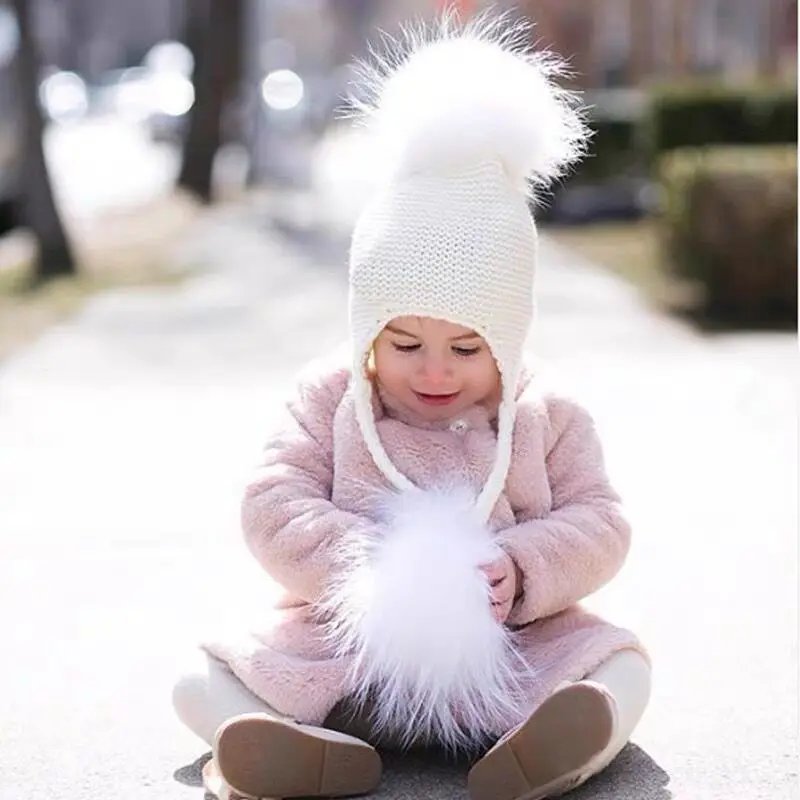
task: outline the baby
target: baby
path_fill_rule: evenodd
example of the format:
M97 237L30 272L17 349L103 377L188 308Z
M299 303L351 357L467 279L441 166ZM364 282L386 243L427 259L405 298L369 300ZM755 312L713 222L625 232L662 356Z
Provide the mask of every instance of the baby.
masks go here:
M529 192L559 176L579 156L587 134L573 98L554 85L557 64L551 56L523 52L503 22L482 20L462 28L443 27L432 37L415 37L366 77L375 94L365 109L375 138L385 146L386 174L355 226L350 256L350 354L343 364L326 359L301 374L285 420L267 444L261 468L245 492L242 524L251 552L285 593L270 627L246 639L206 643L202 663L178 682L173 698L180 718L214 749L207 776L223 791L250 797L349 796L371 792L381 780L381 762L375 746L438 744L475 755L467 783L472 800L531 800L563 794L606 767L624 747L645 710L650 694L650 661L635 635L587 612L578 603L614 578L629 551L630 530L605 470L602 449L591 416L581 405L552 389L523 351L532 320L537 233L529 211Z

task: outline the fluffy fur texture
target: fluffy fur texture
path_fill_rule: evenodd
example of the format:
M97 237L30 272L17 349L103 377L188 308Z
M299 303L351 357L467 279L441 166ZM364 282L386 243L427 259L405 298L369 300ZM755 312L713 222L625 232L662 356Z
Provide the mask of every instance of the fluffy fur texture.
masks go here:
M488 580L478 567L496 560L501 553L488 529L476 517L472 490L457 489L406 492L389 495L383 503L382 523L373 535L347 537L343 551L345 569L326 605L334 641L340 654L352 656L351 691L359 704L372 703L374 730L408 745L415 739L435 740L454 749L482 745L487 730L491 730L521 703L520 677L525 675L523 659L514 651L508 630L491 616Z
M559 87L555 81L566 73L563 61L548 51L530 51L531 25L504 15L482 14L463 26L452 13L433 26L407 27L397 39L385 36L380 53L373 47L371 59L359 65L359 96L350 98L353 114L371 128L392 177L432 170L447 170L499 159L513 183L528 192L551 183L584 154L588 133L577 95Z
M371 518L374 492L386 490L386 481L366 449L348 389L352 377L344 351L339 358L323 359L303 373L284 418L266 442L263 455L242 500L242 523L247 546L282 592L274 612L255 605L243 629L204 643L209 652L223 660L249 689L279 711L310 724L322 724L339 703L346 704L353 670L351 657L336 652L314 609L341 571L340 545L361 531L378 526ZM518 724L563 681L583 678L619 649L643 649L635 635L593 615L577 603L603 586L623 565L630 541L630 529L606 474L598 435L586 410L570 398L546 388L527 369L520 383L513 458L506 485L488 523L523 573L523 592L507 620L515 629L515 648L535 670L526 672L525 700L502 720L485 720L486 729L498 736ZM462 433L432 426L407 413L387 395L376 408L378 431L390 457L420 487L435 487L443 475L458 476L475 488L483 485L494 458L496 437L485 409L477 406L459 415L469 428ZM454 625L461 611L448 596L433 612Z

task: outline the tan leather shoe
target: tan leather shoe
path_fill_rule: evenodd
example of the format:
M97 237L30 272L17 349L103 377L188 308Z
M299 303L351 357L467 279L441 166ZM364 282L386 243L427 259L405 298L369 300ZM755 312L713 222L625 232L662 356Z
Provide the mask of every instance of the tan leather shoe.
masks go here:
M202 771L203 785L207 793L220 800L269 800L269 798L246 798L233 790L226 784L221 775L215 760L213 758L204 765Z
M508 733L472 767L468 777L468 789L471 800L539 800L560 795L578 786L593 774L593 766L612 741L617 727L616 703L606 688L589 680L564 686L555 692L522 724Z
M380 781L382 770L381 758L371 745L353 736L323 728L277 719L266 714L257 713L237 716L224 723L216 733L212 751L222 779L233 790L244 796L260 798L331 797L366 794L376 788Z

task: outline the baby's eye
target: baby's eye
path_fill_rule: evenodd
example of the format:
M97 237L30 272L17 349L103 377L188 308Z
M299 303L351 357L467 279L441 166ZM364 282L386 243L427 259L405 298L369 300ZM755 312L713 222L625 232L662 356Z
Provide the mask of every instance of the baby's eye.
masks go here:
M404 353L410 353L416 351L420 348L419 344L404 345L397 343L393 343L393 347L398 351Z
M455 354L459 356L465 357L474 356L480 352L480 347L453 347L452 349Z

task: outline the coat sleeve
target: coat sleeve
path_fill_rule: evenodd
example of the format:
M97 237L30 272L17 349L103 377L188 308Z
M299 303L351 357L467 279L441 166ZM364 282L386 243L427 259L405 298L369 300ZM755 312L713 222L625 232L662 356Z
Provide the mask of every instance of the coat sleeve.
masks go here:
M586 410L571 401L554 400L549 411L552 444L547 452L546 466L552 499L551 511L543 518L526 518L523 512L519 523L501 533L501 544L515 562L522 575L522 586L508 619L509 625L522 625L558 613L598 590L615 576L623 565L630 546L630 527L621 510L620 498L612 488L607 477L601 444L592 418Z
M344 532L367 523L362 517L338 509L331 501L333 470L333 417L347 385L347 373L341 371L328 379L301 382L296 396L288 403L285 422L265 445L260 467L246 489L242 504L242 525L248 548L268 574L288 592L308 602L317 601L325 590L334 567L336 543Z

